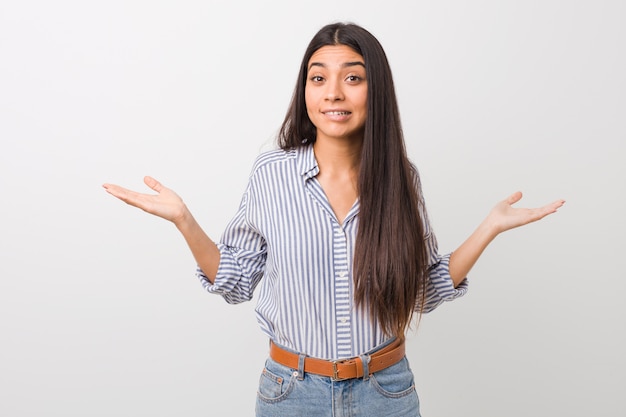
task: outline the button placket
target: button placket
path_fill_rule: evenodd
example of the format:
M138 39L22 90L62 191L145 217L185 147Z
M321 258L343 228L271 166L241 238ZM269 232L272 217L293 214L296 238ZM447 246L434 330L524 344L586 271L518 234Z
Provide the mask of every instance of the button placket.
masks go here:
M350 278L348 260L348 244L346 235L342 227L336 224L333 244L335 285L335 307L337 334L337 352L339 356L352 356L352 329L350 317L351 309L350 286Z

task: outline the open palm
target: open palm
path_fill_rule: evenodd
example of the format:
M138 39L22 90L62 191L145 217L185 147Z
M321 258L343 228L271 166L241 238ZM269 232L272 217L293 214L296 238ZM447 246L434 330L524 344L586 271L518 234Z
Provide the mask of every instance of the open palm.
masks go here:
M522 197L522 193L518 191L496 204L487 217L487 221L492 224L495 229L498 233L539 220L546 216L555 212L564 204L564 200L557 200L544 206L536 208L514 208L513 204L517 203Z
M186 211L186 207L182 199L173 191L165 187L154 178L147 176L143 179L145 184L158 194L146 194L132 191L117 185L111 184L104 184L103 186L107 192L130 205L137 207L149 213L154 215L176 223L184 217Z

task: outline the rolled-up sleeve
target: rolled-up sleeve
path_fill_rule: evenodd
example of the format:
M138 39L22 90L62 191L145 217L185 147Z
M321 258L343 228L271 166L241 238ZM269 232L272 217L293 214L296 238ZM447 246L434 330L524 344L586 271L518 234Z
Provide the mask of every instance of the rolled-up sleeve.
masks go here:
M449 266L450 254L441 255L435 254L436 262L429 267L425 292L425 300L422 312L427 313L432 311L445 301L451 301L465 294L468 289L468 281L466 278L455 288L449 272Z
M255 289L263 275L267 255L265 240L258 230L250 223L248 214L252 201L251 185L249 184L236 214L227 226L217 246L220 252L220 262L214 282L210 282L202 270L198 266L196 274L203 286L208 292L221 295L229 303L234 304L251 300Z

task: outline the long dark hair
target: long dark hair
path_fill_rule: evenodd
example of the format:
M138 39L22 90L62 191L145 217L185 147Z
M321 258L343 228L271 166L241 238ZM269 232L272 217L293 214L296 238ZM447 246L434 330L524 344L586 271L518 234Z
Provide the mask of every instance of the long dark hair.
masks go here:
M347 45L364 58L368 86L367 110L358 182L360 210L354 261L354 298L357 306L365 306L386 334L403 338L418 303L424 305L427 256L424 238L424 227L420 214L420 206L423 202L416 186L418 180L417 173L407 157L391 71L385 52L376 38L362 27L349 23L335 23L323 27L312 39L304 55L291 103L278 136L278 143L281 148L288 149L313 143L316 139L316 128L308 117L305 102L305 90L308 62L315 51L326 45Z

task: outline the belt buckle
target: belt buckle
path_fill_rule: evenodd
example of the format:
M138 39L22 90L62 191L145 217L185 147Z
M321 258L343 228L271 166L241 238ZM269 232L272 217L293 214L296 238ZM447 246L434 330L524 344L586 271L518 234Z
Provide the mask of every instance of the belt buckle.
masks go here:
M345 358L342 360L338 360L332 361L333 369L333 376L331 377L332 381L336 381L335 382L349 379L351 378L343 378L338 376L339 371L337 365L346 362Z

